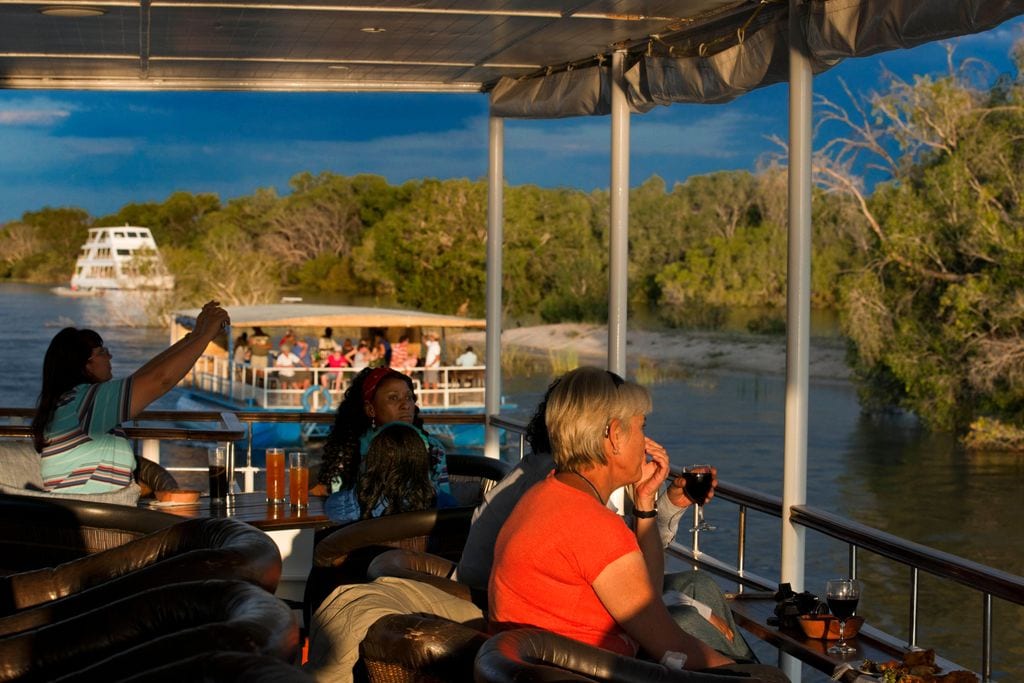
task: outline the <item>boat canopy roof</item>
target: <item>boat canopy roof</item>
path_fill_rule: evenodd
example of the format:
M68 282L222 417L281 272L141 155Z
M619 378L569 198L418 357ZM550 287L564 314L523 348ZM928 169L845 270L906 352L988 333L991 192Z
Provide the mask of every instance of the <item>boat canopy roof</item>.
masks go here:
M294 327L379 328L418 327L449 328L483 328L487 325L484 319L398 309L371 307L306 304L266 304L268 305L227 306L233 327ZM192 327L201 308L175 312L175 321L186 327Z
M610 108L609 55L624 51L629 105L635 113L673 102L718 103L787 78L790 4L789 0L586 0L571 4L556 0L480 0L454 3L449 0L358 0L280 3L275 0L207 0L139 2L135 0L15 0L0 3L0 88L111 90L185 90L467 92L491 93L491 111L496 116L533 118L607 114ZM794 3L813 70L822 72L848 57L864 56L989 29L1024 12L1024 0L798 0Z

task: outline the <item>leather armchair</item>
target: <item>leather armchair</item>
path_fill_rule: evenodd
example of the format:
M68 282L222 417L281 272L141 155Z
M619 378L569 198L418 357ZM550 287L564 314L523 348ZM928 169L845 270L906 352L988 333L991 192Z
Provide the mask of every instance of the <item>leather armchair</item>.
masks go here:
M72 676L73 680L112 680L127 673L174 663L183 657L197 653L229 650L268 655L287 662L295 661L299 647L298 626L288 606L257 586L241 581L201 581L166 585L113 601L97 609L51 624L0 639L0 681L52 680L60 676Z
M380 553L395 547L432 553L453 561L457 560L465 543L473 511L469 506L438 510L434 509L403 513L353 522L335 530L318 542L314 548L313 565L307 582L304 603L307 624L312 613L336 586L367 581L367 566Z
M142 457L136 457L137 466L135 476L136 481L153 492L157 491L172 490L178 488L178 483L172 474L159 464Z
M513 468L510 464L499 460L478 455L458 454L453 453L446 456L452 493L462 506L475 506L482 502L484 494L506 475Z
M457 566L456 562L429 553L413 551L402 547L382 552L369 563L366 573L368 581L387 576L414 580L430 584L456 597L475 602L485 612L487 607L485 594L481 603L472 593L469 587L451 578Z
M370 628L360 645L360 657L371 683L385 682L390 683L421 683L425 681L467 681L472 679L475 655L487 639L486 634L474 628L440 617L418 614L393 614L378 619Z
M619 683L677 682L682 683L767 683L761 679L737 672L733 675L723 670L719 673L688 671L671 671L658 664L617 654L539 629L516 629L497 634L484 643L478 652L474 666L474 680L478 683L524 683L532 681L577 681Z
M180 522L180 517L157 511L94 501L8 495L0 495L0 575L44 567L53 567L65 562L119 546Z
M149 588L189 580L228 578L248 581L273 593L280 578L282 562L278 548L266 534L244 523L224 518L201 518L184 521L128 543L51 568L40 569L0 578L0 634L13 633L55 622Z

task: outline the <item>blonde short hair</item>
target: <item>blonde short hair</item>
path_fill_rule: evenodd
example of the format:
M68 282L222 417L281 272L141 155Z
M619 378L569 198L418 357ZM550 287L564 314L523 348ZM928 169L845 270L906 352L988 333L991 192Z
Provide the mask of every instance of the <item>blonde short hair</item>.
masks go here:
M575 471L599 464L606 464L603 446L606 430L613 419L618 419L628 434L630 418L650 412L652 405L650 395L646 388L632 382L622 380L618 375L595 367L582 367L565 374L552 390L547 400L545 420L556 468L563 471Z

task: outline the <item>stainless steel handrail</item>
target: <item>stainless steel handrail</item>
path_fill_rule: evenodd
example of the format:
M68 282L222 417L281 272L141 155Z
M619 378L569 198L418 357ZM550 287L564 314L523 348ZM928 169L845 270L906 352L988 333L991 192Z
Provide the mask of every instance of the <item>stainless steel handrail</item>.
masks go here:
M991 599L997 597L1024 607L1024 578L910 541L811 506L801 505L791 508L791 519L795 523L849 544L851 577L857 575L857 549L866 550L908 566L911 570L909 590L911 594L909 610L910 631L907 646L916 647L918 615L917 587L919 572L923 570L938 578L958 583L982 594L985 608L982 629L981 650L981 672L983 681L991 681L992 660ZM752 509L781 518L782 499L720 480L715 499L726 500L739 506L741 511L739 538L746 538L745 510ZM742 571L744 547L740 546L738 567L730 574L726 563L673 543L667 551L682 559L700 564L739 583L764 588L764 580Z

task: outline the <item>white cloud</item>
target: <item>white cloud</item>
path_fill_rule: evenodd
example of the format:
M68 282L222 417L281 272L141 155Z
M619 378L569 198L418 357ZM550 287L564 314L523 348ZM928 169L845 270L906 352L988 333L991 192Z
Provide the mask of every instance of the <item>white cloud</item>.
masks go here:
M956 40L956 44L961 48L972 48L980 46L988 48L1009 47L1024 37L1024 22L1016 21L1005 23L993 29L979 33L961 37Z
M48 126L65 119L70 115L70 111L53 109L18 109L16 110L0 110L0 125L17 126Z
M62 122L67 119L77 107L72 104L43 97L33 97L24 100L4 98L0 101L0 126L29 126L46 127Z

